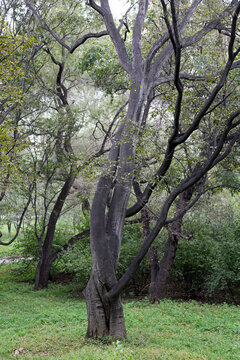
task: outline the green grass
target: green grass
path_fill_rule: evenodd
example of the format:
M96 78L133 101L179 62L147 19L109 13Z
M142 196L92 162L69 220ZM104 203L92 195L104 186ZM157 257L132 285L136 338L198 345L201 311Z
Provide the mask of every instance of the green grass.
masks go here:
M17 269L17 264L0 266L0 307L1 311L0 324L0 360L15 359L82 360L95 360L99 359L112 360L134 360L138 359L147 360L159 359L166 360L235 360L240 359L240 312L239 307L226 305L203 305L196 302L178 302L167 300L162 302L158 305L152 305L145 301L124 301L124 308L127 331L127 338L123 341L117 342L108 338L100 340L87 340L85 336L87 321L85 305L84 301L77 296L73 285L50 285L49 289L36 292L32 290L33 284L14 281L14 275L10 271L10 267ZM22 347L25 349L18 355L14 355L13 351Z

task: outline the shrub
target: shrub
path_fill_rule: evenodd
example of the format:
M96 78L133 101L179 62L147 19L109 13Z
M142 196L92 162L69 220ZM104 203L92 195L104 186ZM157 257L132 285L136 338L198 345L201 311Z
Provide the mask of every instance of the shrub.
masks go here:
M34 277L36 266L39 259L39 254L38 241L36 236L34 227L29 225L24 232L24 236L17 240L14 244L15 251L23 256L28 260L20 262L18 268L17 273L21 275L30 275L26 278ZM64 224L60 224L56 229L53 242L52 249L52 253L59 249L73 234L72 228ZM55 261L51 269L51 275L59 271L58 266L58 261ZM41 224L38 228L38 234L41 230Z
M183 239L180 240L172 272L172 276L177 278L193 296L198 294L202 291L208 294L212 294L217 291L222 290L229 292L233 298L240 284L240 223L236 220L218 224L210 224L200 228L197 232L195 232L193 238L189 240ZM186 227L190 232L193 225L187 224Z
M122 243L121 252L118 266L117 273L118 279L125 273L141 246L143 241L142 234L142 224L135 224L133 225L129 225L124 227ZM129 294L140 295L144 291L146 287L150 282L150 270L149 265L148 256L145 256L134 275L130 281L128 287L125 291Z
M89 236L78 242L66 251L62 253L59 259L58 269L65 273L74 275L81 289L85 287L90 276L92 264L91 254L90 241Z
M218 229L215 235L215 239L214 254L213 259L211 263L211 273L206 282L206 286L209 291L212 292L216 289L227 290L233 295L239 289L240 281L240 223L237 221L233 221L222 225Z
M188 240L184 239L180 239L171 275L177 279L189 294L190 297L194 297L201 291L205 288L206 279L210 276L211 272L211 260L213 255L214 247L214 241L209 237L209 233L205 228L198 231L192 238Z

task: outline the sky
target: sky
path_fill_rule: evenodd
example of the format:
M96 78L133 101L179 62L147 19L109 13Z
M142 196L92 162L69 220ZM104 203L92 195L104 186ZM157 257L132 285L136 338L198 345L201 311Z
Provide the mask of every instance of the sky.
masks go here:
M129 5L126 5L126 1L122 0L109 0L109 3L114 17L118 19L120 19L124 13L125 13L128 8Z

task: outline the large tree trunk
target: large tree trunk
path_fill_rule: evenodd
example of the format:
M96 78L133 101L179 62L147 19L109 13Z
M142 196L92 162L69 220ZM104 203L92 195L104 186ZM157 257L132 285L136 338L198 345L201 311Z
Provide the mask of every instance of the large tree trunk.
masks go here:
M113 299L109 300L106 295L108 291L112 288L117 281L116 276L116 272L120 251L120 247L122 235L122 231L130 188L128 180L115 186L114 193L111 192L111 186L112 180L111 176L101 177L98 185L92 205L91 216L91 230L90 228L93 266L91 277L84 292L88 314L88 324L87 337L100 337L108 335L115 337L124 337L126 333L120 295L119 294ZM111 204L107 214L105 214L106 208L109 198L111 195Z
M91 224L90 233L93 267L91 278L84 292L88 313L88 327L87 336L92 337L99 337L107 335L118 337L122 337L126 335L123 312L120 295L119 292L114 298L108 299L106 295L117 282L116 275L116 271L120 254L122 234L128 201L132 184L134 165L136 133L136 128L141 125L142 117L143 100L146 96L141 92L137 93L133 88L130 93L130 97L127 115L120 126L109 154L109 163L98 183L91 209ZM144 88L139 83L138 88Z
M97 286L94 280L94 276L92 275L84 292L85 299L86 299L88 319L88 327L86 337L96 337L111 336L119 338L124 337L126 333L123 311L120 295L110 301L104 296L106 292L99 282Z

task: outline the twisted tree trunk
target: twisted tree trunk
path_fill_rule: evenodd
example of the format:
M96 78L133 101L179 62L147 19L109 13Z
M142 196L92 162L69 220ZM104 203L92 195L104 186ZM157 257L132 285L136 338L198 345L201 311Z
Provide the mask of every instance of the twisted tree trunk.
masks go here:
M109 158L112 165L108 173L102 176L99 181L92 205L91 216L91 244L93 265L92 274L84 293L87 305L88 317L88 325L87 336L92 337L97 337L109 335L116 337L122 337L126 335L121 299L119 294L114 297L114 299L109 300L106 294L117 283L116 274L116 270L120 253L123 226L132 180L132 163L128 160L134 158L134 150L130 141L127 141L119 145L119 138L124 139L128 131L129 123L124 122L117 135L115 145L111 150ZM118 168L116 164L121 164Z
M104 288L98 279L94 279L93 273L84 292L87 305L88 321L87 337L97 337L108 336L108 335L119 338L124 337L126 333L123 311L120 295L114 299L110 301L105 297L106 292L106 288Z

